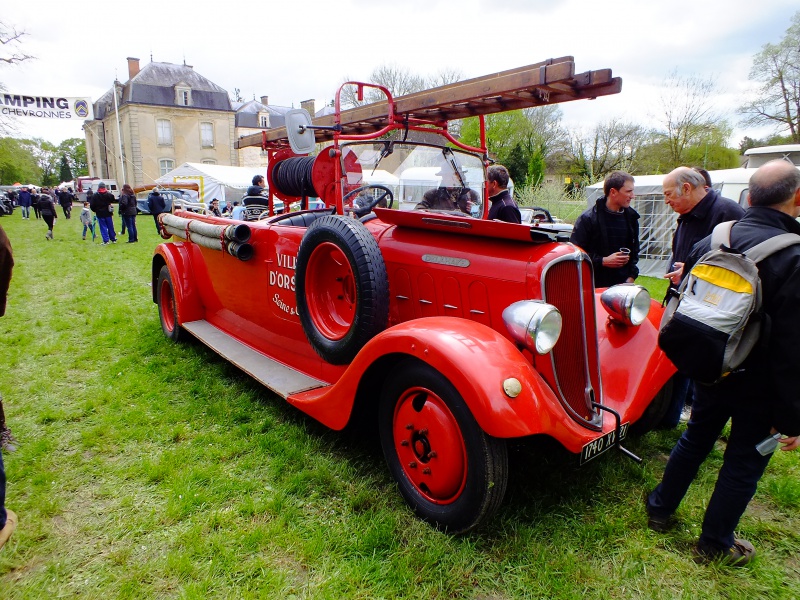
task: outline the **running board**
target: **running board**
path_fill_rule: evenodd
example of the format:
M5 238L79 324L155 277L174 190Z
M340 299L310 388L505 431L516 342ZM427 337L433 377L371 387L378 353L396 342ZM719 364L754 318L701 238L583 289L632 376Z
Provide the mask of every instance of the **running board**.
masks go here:
M181 324L184 329L221 356L242 370L278 395L285 399L294 394L322 387L327 387L326 383L306 375L266 356L256 351L204 320L199 320Z

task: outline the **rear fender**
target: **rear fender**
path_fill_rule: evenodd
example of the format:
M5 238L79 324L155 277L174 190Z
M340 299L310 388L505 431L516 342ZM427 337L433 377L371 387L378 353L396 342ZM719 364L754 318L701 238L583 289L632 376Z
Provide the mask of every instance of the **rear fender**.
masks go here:
M176 305L176 316L178 325L204 318L204 314L191 264L190 255L191 248L186 244L180 243L163 243L157 246L152 261L152 290L154 303L158 302L158 293L157 286L159 274L162 266L166 265L169 270L173 285L173 289Z

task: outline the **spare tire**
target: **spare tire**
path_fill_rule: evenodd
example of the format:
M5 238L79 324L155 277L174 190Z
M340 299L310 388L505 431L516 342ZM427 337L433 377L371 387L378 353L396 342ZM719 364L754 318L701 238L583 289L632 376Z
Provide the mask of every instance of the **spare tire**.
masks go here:
M298 251L296 270L296 297L299 316L306 336L313 348L323 359L332 364L345 364L350 362L367 342L386 327L388 319L389 301L388 281L385 264L376 240L363 224L352 218L326 214L310 225L303 238Z

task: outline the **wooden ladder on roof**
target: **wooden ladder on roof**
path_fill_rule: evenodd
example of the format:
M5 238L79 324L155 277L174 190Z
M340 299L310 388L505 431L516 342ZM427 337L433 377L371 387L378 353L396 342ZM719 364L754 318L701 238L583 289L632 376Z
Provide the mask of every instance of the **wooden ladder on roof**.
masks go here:
M545 61L531 65L463 81L395 98L395 121L405 119L441 122L526 108L561 103L581 99L592 99L621 92L622 78L612 76L611 68L575 74L574 58L569 56ZM341 134L361 135L378 131L389 124L386 100L346 110L340 113ZM235 149L257 146L273 150L288 147L286 127L280 127L245 136L235 142ZM314 130L317 144L331 141L334 136L333 130ZM312 120L315 126L336 126L336 115L332 114Z

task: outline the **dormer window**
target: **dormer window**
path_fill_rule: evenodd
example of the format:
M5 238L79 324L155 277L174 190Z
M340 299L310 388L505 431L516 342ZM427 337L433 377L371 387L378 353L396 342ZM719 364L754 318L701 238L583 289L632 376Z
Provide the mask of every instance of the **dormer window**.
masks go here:
M269 113L267 113L261 112L263 113L259 113L259 124L261 128L269 128L270 126Z
M192 106L191 88L184 86L175 86L176 93L176 97L175 101L177 105L182 106Z

